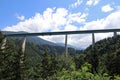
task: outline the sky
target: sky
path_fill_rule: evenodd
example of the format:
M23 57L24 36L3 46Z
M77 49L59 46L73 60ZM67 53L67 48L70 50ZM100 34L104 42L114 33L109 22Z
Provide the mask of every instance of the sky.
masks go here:
M87 30L106 29L120 29L120 0L0 0L0 30L7 31L16 31L14 32L23 31L32 33L39 32L46 32L65 31L70 31ZM91 34L79 34L77 35L69 35L68 38L68 44L79 47L80 48L84 48L88 47L91 43L92 41ZM64 37L66 36L39 36L42 38L53 42L60 43L64 42ZM95 34L95 40L98 41L98 40L114 35L111 33L101 33L99 34Z

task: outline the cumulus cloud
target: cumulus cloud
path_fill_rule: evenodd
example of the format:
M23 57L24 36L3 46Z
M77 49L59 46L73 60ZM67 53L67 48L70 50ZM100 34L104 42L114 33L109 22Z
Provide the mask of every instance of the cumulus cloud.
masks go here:
M69 12L65 9L63 8L59 8L55 11L57 12L54 12L54 9L48 8L43 12L43 14L38 13L34 14L36 15L30 18L25 20L26 21L20 22L16 25L11 26L7 26L4 30L15 31L19 31L34 32L40 32L47 31L53 29L59 28L59 27L64 25L66 21L66 18L65 18L68 13Z
M102 19L94 20L95 21L86 22L86 18L88 14L84 13L79 13L81 12L75 13L70 13L67 9L63 8L51 9L53 8L48 8L42 13L44 14L37 13L32 17L23 21L24 22L20 22L17 24L12 26L8 26L3 30L12 31L19 31L34 32L38 32L55 31L63 31L84 30L88 30L101 29L105 29L120 28L119 24L120 22L120 12L119 10L115 12L112 13L106 17ZM68 38L68 44L70 44L78 47L85 48L89 45L90 45L92 41L91 34L80 34L78 35L69 35ZM57 42L64 42L65 35L61 36L42 36L42 38L50 41ZM103 33L99 33L101 34L95 34L96 38L96 41L104 38L110 36L112 36L112 33L107 33L109 34ZM79 24L83 24L83 26L76 26L75 23Z
M70 27L74 25L71 25L75 22L78 23L83 24L85 21L87 14L83 13L83 14L79 12L77 13L69 13L67 9L63 8L56 8L58 9L52 8L47 8L43 13L43 14L38 13L34 14L36 15L30 18L25 20L26 21L20 22L16 25L11 26L7 26L4 30L13 31L19 31L34 32L38 32L53 31L64 30L66 25L68 27ZM73 26L75 27L77 27L77 26Z
M100 1L101 0L87 0L86 5L90 5L89 6L93 5L93 6L97 5Z
M104 12L109 12L115 9L113 8L108 4L104 6L100 9Z
M21 16L17 14L16 13L16 18L20 20L24 20L25 18L25 16L21 15Z
M84 23L88 14L87 13L83 13L83 14L79 12L77 13L70 14L68 15L67 24L69 24L75 22L80 23Z
M84 1L82 0L76 0L76 2L70 5L70 8L76 8Z

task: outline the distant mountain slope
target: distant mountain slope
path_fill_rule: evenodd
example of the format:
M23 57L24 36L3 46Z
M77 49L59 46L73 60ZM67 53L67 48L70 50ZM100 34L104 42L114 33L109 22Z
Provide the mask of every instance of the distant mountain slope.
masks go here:
M35 42L35 43L43 45L44 44L45 45L49 45L58 46L60 46L54 43L43 39L39 37L27 37L27 41L31 42Z
M43 39L39 37L35 36L28 36L27 38L27 42L33 42L34 44L34 42L38 44L44 44L57 46L58 45L54 43ZM6 31L2 33L7 34L17 34L28 33L26 32L21 32L23 31L19 32L14 32ZM12 37L15 39L21 40L23 38L21 37Z

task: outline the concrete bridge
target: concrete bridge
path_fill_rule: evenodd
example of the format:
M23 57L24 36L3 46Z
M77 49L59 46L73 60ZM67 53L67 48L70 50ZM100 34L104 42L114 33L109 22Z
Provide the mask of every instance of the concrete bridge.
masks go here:
M4 53L4 49L7 47L5 46L7 42L7 37L23 37L22 40L22 45L20 49L20 62L19 60L20 69L21 71L24 70L23 68L25 57L25 49L26 41L26 37L33 36L39 36L54 35L65 35L65 55L67 58L68 54L67 42L68 38L67 40L68 36L68 35L73 34L91 34L92 38L92 43L93 47L95 43L95 33L104 33L113 32L115 39L117 35L117 32L120 32L120 29L106 29L102 30L89 30L75 31L70 31L56 32L48 32L34 33L20 33L22 34L18 33L6 34L3 32L4 36L4 38L1 45L0 46ZM22 72L19 73L23 74L22 73ZM94 47L93 49L94 52ZM23 76L23 75L19 75L22 76Z
M117 36L117 32L120 32L120 29L102 29L100 30L88 30L74 31L69 31L55 32L48 32L34 33L20 33L22 34L18 33L8 34L3 33L5 37L4 41L3 39L4 44L6 42L6 38L8 37L23 37L22 50L23 55L21 56L24 56L25 48L26 41L26 37L31 36L40 36L53 35L65 35L65 56L69 55L68 54L67 41L68 35L73 34L91 34L92 38L92 44L94 47L95 41L95 35L93 34L98 33L104 33L113 32L115 38Z

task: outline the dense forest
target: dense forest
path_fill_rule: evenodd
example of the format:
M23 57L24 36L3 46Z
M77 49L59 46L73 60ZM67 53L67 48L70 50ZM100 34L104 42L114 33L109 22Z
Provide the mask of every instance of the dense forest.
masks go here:
M94 46L91 45L83 51L75 51L78 54L73 54L74 52L74 50L70 49L69 52L69 54L66 58L63 51L62 53L61 50L64 48L58 49L54 49L57 47L53 47L46 45L42 46L35 43L27 42L26 45L26 49L23 57L22 54L23 54L21 48L22 41L15 39L7 38L7 43L4 43L6 39L5 36L2 35L2 33L0 33L0 80L120 80L120 38L119 34L117 37L110 37L96 42ZM70 53L71 50L72 53ZM58 51L59 53L59 54L57 53Z

